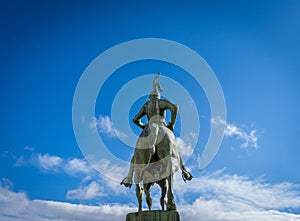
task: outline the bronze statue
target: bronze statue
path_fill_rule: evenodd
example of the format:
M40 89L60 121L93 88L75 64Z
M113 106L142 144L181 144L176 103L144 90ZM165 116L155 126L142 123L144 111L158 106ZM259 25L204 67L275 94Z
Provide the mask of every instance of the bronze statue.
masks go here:
M136 144L134 155L132 158L129 172L127 176L121 183L127 187L131 187L133 180L136 185L136 193L138 200L138 210L142 211L142 204L143 190L146 194L146 199L149 210L151 210L152 204L152 200L150 194L151 187L156 183L160 185L162 192L160 203L163 211L165 202L164 199L167 192L167 210L176 210L172 186L173 180L173 174L180 168L182 171L182 176L184 181L193 179L193 177L185 168L181 157L176 145L173 131L177 116L178 110L178 106L165 99L160 99L160 94L163 90L157 80L161 74L159 72L153 81L153 89L149 96L149 100L142 107L133 120L135 124L143 129ZM171 120L167 125L165 121L165 111L167 110L171 111ZM141 118L146 115L149 122L145 125L141 123Z

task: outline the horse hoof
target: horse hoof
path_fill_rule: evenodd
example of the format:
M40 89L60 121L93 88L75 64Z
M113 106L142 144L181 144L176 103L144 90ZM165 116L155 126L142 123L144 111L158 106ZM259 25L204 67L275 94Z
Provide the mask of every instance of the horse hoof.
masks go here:
M168 204L167 206L167 210L177 210L175 203L171 203L173 204Z

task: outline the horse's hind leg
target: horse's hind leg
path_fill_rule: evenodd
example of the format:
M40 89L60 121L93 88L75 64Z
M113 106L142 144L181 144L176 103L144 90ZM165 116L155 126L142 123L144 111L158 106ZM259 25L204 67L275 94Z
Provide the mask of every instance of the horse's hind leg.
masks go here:
M136 184L136 196L138 200L138 211L142 211L142 205L143 191L140 184Z
M167 193L168 195L167 199L168 197L167 206L167 210L175 210L177 209L176 206L174 199L173 188L172 189L173 183L173 175L170 175L168 178L168 189Z
M151 183L147 183L149 184L144 184L144 189L146 196L146 200L149 210L153 209L152 208L152 199L150 194L151 188L153 184Z
M172 137L165 136L161 143L160 142L157 146L157 151L159 158L160 159L164 159L163 162L165 167L164 168L168 176L166 179L167 179L167 187L168 185L167 192L167 210L176 210L176 205L174 200L173 187L173 171L171 157L172 151L176 148L175 143L175 142L172 138Z
M158 183L161 188L161 193L160 204L163 212L165 209L165 198L167 191L167 181L168 180L164 179L160 181L158 181Z

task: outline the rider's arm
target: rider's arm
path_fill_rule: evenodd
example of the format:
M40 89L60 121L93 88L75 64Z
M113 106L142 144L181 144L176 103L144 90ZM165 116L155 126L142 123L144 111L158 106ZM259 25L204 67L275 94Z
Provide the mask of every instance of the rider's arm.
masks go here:
M166 110L167 108L171 113L171 120L168 124L168 128L172 130L173 132L174 128L174 127L176 120L178 112L178 105L172 103L167 100L163 100L163 102Z
M143 129L145 128L145 125L141 122L141 118L146 114L145 107L145 105L143 105L143 106L140 110L135 116L132 121L134 122L132 123L136 123L135 124Z

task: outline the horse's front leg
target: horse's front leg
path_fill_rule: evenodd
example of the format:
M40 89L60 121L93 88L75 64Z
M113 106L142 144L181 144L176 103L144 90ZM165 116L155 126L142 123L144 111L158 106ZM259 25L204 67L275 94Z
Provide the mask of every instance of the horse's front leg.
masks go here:
M170 175L167 180L168 180L168 188L167 195L168 199L167 204L167 210L175 210L177 209L176 206L174 198L173 189L173 175Z

